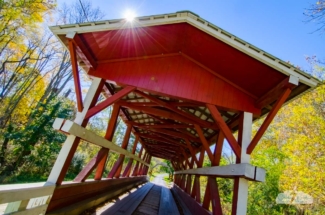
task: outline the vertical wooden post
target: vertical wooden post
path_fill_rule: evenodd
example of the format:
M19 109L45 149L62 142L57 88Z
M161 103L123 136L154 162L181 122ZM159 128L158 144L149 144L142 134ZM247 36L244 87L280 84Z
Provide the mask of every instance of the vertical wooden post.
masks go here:
M139 162L137 161L135 166L133 170L132 176L137 176L138 175L139 167ZM141 144L141 148L139 152L138 157L141 158L143 150L143 146Z
M80 81L79 74L78 66L76 52L76 48L72 40L70 40L69 43L69 49L71 62L73 78L74 82L76 96L77 106L79 112L82 112L83 109L82 96Z
M249 163L250 161L250 155L246 153L248 147L251 141L252 129L252 122L253 118L251 113L244 112L241 116L240 121L238 135L238 141L241 146L241 154L240 159L237 159L237 163ZM234 181L233 200L232 211L232 215L246 215L247 208L248 190L248 180L243 178L236 178Z
M69 135L63 144L63 145L58 156L49 176L47 180L48 183L52 183L60 185L64 179L64 178L69 167L74 154L81 139L73 135ZM104 80L99 78L94 78L87 94L84 101L83 106L83 110L77 113L76 120L75 118L74 122L85 127L89 120L85 120L85 116L88 110L96 104L99 95L102 89L104 84Z
M124 171L123 176L124 177L129 177L130 174L133 161L133 160L134 159L130 158L128 163ZM135 154L136 148L139 140L139 136L137 134L136 137L133 143L132 154Z
M109 178L113 178L115 176L117 178L119 178L123 163L125 156L126 155L120 154L118 159L115 163L111 171L109 172L108 177ZM132 129L132 125L128 123L127 128L122 144L121 148L126 149L128 145L129 140Z
M195 198L198 203L201 203L201 199L200 184L200 177L199 175L195 175L192 191L191 195L194 199ZM197 164L197 168L201 168L204 160L204 157L205 151L203 146L201 149L199 160Z
M149 166L145 166L144 176L145 175L147 175L149 168L151 160L152 156L150 155L149 154L147 161L146 161L149 165Z
M141 163L139 168L138 175L143 175L143 172L144 164ZM148 154L145 150L145 152L143 156L142 160L146 160Z

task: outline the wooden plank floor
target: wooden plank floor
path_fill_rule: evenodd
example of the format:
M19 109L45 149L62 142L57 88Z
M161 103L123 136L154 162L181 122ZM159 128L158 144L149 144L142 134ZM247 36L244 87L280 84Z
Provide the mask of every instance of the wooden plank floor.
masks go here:
M113 206L104 211L102 211L101 215L115 214L120 215L120 214L127 215L167 215L171 214L176 215L180 215L178 209L171 192L168 188L157 185L151 183L147 183L147 184L143 186L125 198L120 201L116 202Z

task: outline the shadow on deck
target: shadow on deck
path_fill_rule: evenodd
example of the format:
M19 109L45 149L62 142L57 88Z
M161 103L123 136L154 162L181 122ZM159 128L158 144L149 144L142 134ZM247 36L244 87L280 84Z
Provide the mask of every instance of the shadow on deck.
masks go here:
M183 204L176 193L172 194L171 190L163 186L161 186L151 183L146 183L135 190L130 192L121 199L117 199L113 204L108 204L100 208L96 209L97 210L91 214L96 215L108 215L112 214L121 215L157 215L165 215L172 214L174 215L191 214L187 208ZM176 197L176 202L174 198L174 197Z

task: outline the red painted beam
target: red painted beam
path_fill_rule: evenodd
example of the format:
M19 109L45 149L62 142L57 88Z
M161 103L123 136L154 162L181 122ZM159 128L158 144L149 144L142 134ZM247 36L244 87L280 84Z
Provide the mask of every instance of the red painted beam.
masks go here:
M207 153L210 160L212 162L214 161L214 157L210 149L209 143L207 141L200 126L196 125L195 124L195 128L200 138L202 144L204 148Z
M92 172L97 166L104 157L107 157L107 152L108 154L109 149L105 148L101 148L94 158L92 158L92 159L83 169L75 178L73 181L76 182L84 182Z
M123 102L123 103L120 104L124 107L129 108L133 110L137 110L147 114L153 115L169 119L176 120L181 122L190 124L194 124L192 120L190 120L187 118L179 115L179 114L172 112L160 109L149 107L143 107L137 106ZM214 127L215 129L215 126Z
M74 33L74 35L71 35L72 37L73 38L69 37L67 38L74 43L74 45L78 47L83 55L84 55L86 59L89 63L92 68L95 69L97 68L97 63L93 55L88 51L89 49L83 42L80 37L77 33Z
M148 151L152 152L154 151L161 152L175 154L176 156L177 151L172 149L162 147L158 145L159 146L155 146L157 147L151 145L147 145L147 146L150 150Z
M184 149L181 151L181 152L184 157L184 159L186 163L188 166L189 168L190 166L190 162L188 160L188 156Z
M138 175L139 165L139 161L136 161L136 164L133 170L132 176L137 176ZM141 147L141 148L139 152L138 156L140 159L144 148L142 144Z
M133 161L133 158L130 158L128 163L124 171L122 176L124 177L128 177L130 173ZM136 148L139 140L139 136L137 135L135 135L135 139L133 143L132 154L135 154Z
M222 151L224 139L224 136L223 132L219 131L218 138L215 145L214 157L214 161L212 163L213 166L219 166L221 157L222 155Z
M261 126L255 135L253 139L249 145L247 149L247 154L251 154L254 149L263 135L270 124L279 110L290 94L291 93L291 89L290 88L286 88L282 95L280 97L275 104L272 109L268 114L266 118Z
M171 105L166 102L154 97L142 92L138 90L136 90L135 93L156 103L176 113L193 121L193 124L198 124L204 127L213 127L213 124L209 122L202 120L199 118L195 116L185 112L181 110L176 107Z
M214 215L218 215L223 214L221 204L219 192L218 185L215 177L208 177L208 181L210 191L212 207L212 214Z
M118 116L120 111L120 106L114 104L110 120L106 131L105 138L106 139L110 141L112 141L116 127L117 123ZM102 177L105 167L106 162L108 155L108 151L106 155L101 161L100 161L97 167L94 180L100 180Z
M275 87L271 90L265 94L255 102L255 106L259 108L262 108L266 106L271 104L271 103L279 98L283 92L286 88L290 88L291 90L297 86L295 83L291 83L290 81L290 77L288 77L281 82Z
M179 154L180 154L180 153L179 149L172 148L156 145L157 146L153 145L147 145L148 149L149 149L150 153L155 152L161 152L169 154L175 156Z
M183 140L188 139L189 139L195 142L200 142L200 138L193 137L192 135L180 133L180 132L173 131L165 129L149 129L155 132L161 133L164 134L178 138L185 139Z
M94 179L96 180L100 180L102 176L106 162L107 157L108 155L109 149L105 148L101 148L97 154L95 156L82 170L77 176L74 180L76 182L81 182L85 181L95 168L97 167L96 174ZM119 111L119 107L115 105L109 123L108 128L109 128L106 132L105 138L111 141L113 137L114 133L114 129L115 129Z
M172 136L169 136L165 134L152 131L151 132L151 133L160 138L165 140L176 144L177 145L184 147L187 147L182 143L181 143L179 139L181 138L178 138L175 140L176 137Z
M120 173L123 163L125 156L126 155L120 154L118 159L115 163L113 167L109 173L107 177L109 178L113 178L115 176L117 178L119 178ZM124 138L122 143L121 148L126 149L128 145L129 140L132 129L132 125L127 125L127 129L125 133Z
M215 106L210 104L207 104L208 109L218 125L221 131L224 133L225 137L230 145L236 156L240 158L241 156L241 148L233 135L231 131L223 119L221 115Z
M155 144L150 143L146 143L147 148L148 147L152 147L152 148L156 147L160 147L168 150L179 151L179 146L172 145L168 144L161 143Z
M71 63L72 67L72 71L74 82L76 97L77 103L77 107L79 112L82 112L83 108L82 94L81 91L80 79L79 74L77 60L76 52L74 43L70 39L69 44L69 48Z
M169 123L161 124L148 125L140 123L132 122L130 122L133 126L141 128L187 128L194 127L193 125L185 124L173 124Z
M190 142L188 139L185 139L187 146L188 150L189 149L192 156L192 158L198 166L199 162L199 160L198 162L196 155Z
M156 136L147 134L135 133L136 134L140 136L141 137L150 139L166 143L170 144L174 144L182 147L187 147L182 144L174 140L172 140L168 138L164 139L166 138L160 138L158 135L158 137Z
M106 108L114 103L115 103L131 92L135 90L137 88L130 86L128 86L123 89L105 100L89 110L88 111L85 117L87 119L95 115Z
M207 184L206 184L204 196L203 200L202 207L208 210L209 210L211 199L211 195L210 182L209 177L207 177L208 181L207 179Z

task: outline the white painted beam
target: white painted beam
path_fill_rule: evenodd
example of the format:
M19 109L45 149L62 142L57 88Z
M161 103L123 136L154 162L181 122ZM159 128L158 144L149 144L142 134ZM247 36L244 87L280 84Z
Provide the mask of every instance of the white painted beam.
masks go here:
M42 183L43 185L26 184L25 185L24 187L12 185L11 186L5 185L1 185L0 188L0 204L24 200L28 200L32 198L49 195L53 195L52 194L55 188L55 185L49 185L45 183Z
M71 135L78 137L86 141L111 150L120 154L124 154L124 155L142 163L147 166L149 166L149 164L144 161L130 152L118 146L102 137L99 136L93 132L86 129L76 123L69 120L65 120L65 121L59 118L57 118L54 123L53 125L54 129L58 129L61 128L60 130ZM64 123L61 126L60 123Z
M245 178L249 180L256 181L262 181L263 179L263 172L265 178L265 170L247 163L241 163L239 164L232 164L224 166L217 166L192 169L177 171L173 174L185 174L196 175L213 176L229 178L240 177ZM256 178L255 172L256 172L260 173L259 174ZM257 178L258 180L255 179Z

